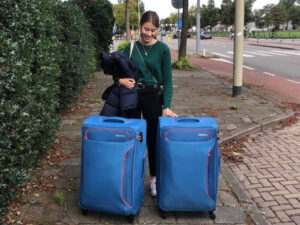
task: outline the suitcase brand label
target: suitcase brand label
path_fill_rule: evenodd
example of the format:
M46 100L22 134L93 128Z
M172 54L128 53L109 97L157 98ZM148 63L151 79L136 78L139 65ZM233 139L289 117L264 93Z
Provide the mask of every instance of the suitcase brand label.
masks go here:
M116 134L115 137L119 137L124 138L126 136L122 134Z
M209 134L203 133L198 133L198 136L207 137L208 135Z

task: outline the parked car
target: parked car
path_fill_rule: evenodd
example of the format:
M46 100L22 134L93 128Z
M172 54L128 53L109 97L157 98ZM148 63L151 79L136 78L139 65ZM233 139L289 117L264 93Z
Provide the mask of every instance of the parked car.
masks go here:
M177 39L179 35L180 33L181 35L181 31L177 30L178 31L175 31L172 37L173 39ZM192 35L192 29L188 29L190 30L187 30L187 38L191 37Z
M200 34L200 38L201 40L206 39L212 39L212 35L210 31L202 31Z

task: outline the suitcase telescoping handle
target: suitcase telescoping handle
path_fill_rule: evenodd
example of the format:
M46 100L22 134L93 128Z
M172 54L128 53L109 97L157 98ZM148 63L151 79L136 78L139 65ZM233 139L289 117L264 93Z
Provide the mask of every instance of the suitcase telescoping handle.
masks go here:
M103 122L111 122L120 123L124 123L128 120L127 119L118 117L110 117L105 119L104 118Z
M197 123L201 122L201 119L200 118L192 117L183 116L178 118L177 117L177 122L192 122Z

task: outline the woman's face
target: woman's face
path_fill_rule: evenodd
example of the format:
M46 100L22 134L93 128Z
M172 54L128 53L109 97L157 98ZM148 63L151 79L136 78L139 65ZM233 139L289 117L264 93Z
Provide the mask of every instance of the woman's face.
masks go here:
M155 26L150 22L148 22L144 23L141 27L141 37L144 43L150 43L156 38L157 34L157 27Z

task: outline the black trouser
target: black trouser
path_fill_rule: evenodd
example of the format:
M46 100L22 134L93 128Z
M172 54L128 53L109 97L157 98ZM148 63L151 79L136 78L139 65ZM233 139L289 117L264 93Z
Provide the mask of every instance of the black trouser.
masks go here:
M138 89L139 104L137 109L132 110L128 110L124 113L126 118L141 118L142 113L143 117L147 122L147 141L148 155L150 171L150 176L156 176L156 136L158 123L158 119L162 114L162 105L160 91L159 89L149 88L142 89Z

